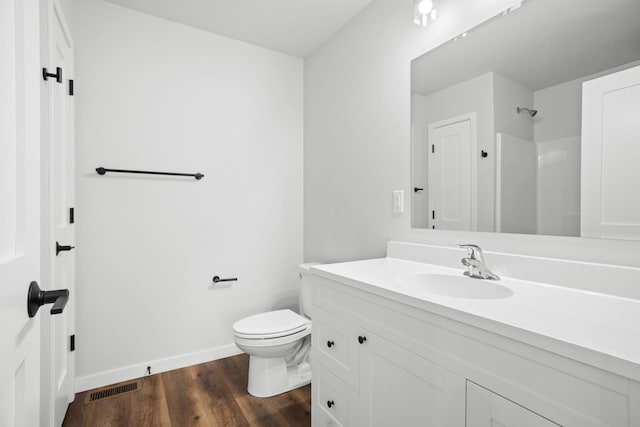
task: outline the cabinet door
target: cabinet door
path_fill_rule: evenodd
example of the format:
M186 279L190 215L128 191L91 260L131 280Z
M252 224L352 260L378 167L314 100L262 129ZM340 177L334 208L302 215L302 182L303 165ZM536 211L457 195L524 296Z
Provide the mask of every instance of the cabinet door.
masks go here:
M321 363L348 385L356 390L358 386L358 357L359 347L357 339L358 335L358 327L354 322L329 313L315 306L314 312L312 336L313 344L313 360Z
M361 336L366 338L360 346L360 418L362 426L401 426L405 427L418 426L463 427L465 423L465 379L411 352L367 331L361 330Z
M639 66L586 82L583 86L583 95L581 185L581 233L583 237L612 238L640 240L640 193L637 189L637 184L640 180L640 143L640 67Z
M515 403L471 382L467 382L467 427L558 427L559 425Z

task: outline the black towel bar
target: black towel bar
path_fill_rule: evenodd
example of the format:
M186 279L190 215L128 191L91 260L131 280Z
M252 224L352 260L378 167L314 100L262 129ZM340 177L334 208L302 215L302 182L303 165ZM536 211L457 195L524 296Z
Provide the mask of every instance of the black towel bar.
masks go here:
M96 172L100 175L104 175L108 172L123 173L142 174L159 175L180 176L184 176L193 177L197 180L203 179L204 175L200 173L191 174L187 173L162 172L154 171L127 170L121 169L109 169L102 167L97 167Z

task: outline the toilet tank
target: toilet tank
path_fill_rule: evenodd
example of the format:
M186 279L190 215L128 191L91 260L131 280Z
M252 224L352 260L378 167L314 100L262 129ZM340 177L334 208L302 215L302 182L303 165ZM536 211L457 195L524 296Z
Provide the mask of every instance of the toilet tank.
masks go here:
M319 265L319 263L304 263L299 266L300 287L299 298L299 308L300 314L305 316L312 319L311 310L312 305L311 302L311 276L310 267L314 265Z

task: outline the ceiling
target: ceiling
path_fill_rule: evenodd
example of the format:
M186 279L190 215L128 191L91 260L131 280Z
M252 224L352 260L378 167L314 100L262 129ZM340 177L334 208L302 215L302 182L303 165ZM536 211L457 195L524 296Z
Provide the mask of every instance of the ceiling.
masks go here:
M466 37L445 44L412 61L412 89L414 93L429 94L452 85L492 71L496 72L535 91L581 77L601 72L640 59L640 0L532 0L505 16L501 16L470 31Z
M304 58L321 46L326 40L367 6L373 0L190 0L106 0L106 1L162 18L256 45Z

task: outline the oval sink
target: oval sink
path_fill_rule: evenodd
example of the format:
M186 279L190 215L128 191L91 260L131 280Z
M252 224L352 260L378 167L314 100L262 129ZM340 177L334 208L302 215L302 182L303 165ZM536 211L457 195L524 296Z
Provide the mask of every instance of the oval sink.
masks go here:
M436 294L450 297L476 299L496 299L507 298L513 295L513 291L510 289L493 281L469 278L465 276L460 276L437 274L412 274L396 277L396 282L400 288L413 293Z

